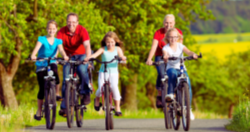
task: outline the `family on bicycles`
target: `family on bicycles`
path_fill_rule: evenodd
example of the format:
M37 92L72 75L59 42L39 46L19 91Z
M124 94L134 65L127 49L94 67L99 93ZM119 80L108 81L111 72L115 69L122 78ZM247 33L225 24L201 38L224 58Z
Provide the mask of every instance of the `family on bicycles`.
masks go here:
M49 64L45 61L36 61L36 72L39 85L39 92L37 98L38 109L34 117L37 120L41 120L42 116L42 108L44 96L44 78L47 74L47 71L43 71L45 66L50 65L51 69L54 73L56 80L56 99L62 101L59 113L59 115L66 117L65 90L66 80L64 79L69 78L71 65L67 61L69 60L80 61L84 62L77 66L77 74L80 79L80 93L82 96L83 105L88 105L90 102L91 86L89 82L88 68L92 66L88 63L93 58L95 58L101 55L102 61L106 62L113 61L107 65L102 64L98 76L98 89L96 92L96 96L94 100L94 107L96 111L99 111L101 106L100 99L102 96L102 89L105 82L105 68L108 72L107 76L112 93L112 95L115 105L115 116L122 116L120 105L121 96L118 87L119 78L118 67L118 61L114 61L113 60L114 58L119 57L119 61L127 61L122 51L123 43L118 37L116 33L111 31L106 34L101 42L102 47L92 54L91 51L90 38L87 31L83 26L79 25L79 19L77 14L73 13L69 13L67 16L67 25L63 27L57 32L57 25L55 21L52 20L47 23L46 29L48 34L45 36L39 36L37 43L31 55L31 59L35 60L38 58L42 58L57 57L59 51L66 63L64 64L63 69L62 98L59 93L59 78L57 68L56 59ZM167 68L164 63L156 66L158 75L156 82L156 88L158 91L156 102L157 108L163 108L161 90L161 79L166 73L168 77L168 90L164 100L169 101L174 100L174 89L176 86L176 79L179 73L180 60L168 61L168 57L183 57L183 52L197 60L197 55L189 50L183 43L183 38L182 31L174 27L175 25L175 17L171 13L165 16L163 23L163 27L156 31L154 35L152 46L147 59L146 64L151 66L153 63L152 59L155 54L155 61L165 61ZM188 80L190 99L190 103L192 99L192 93L190 80ZM195 118L190 108L191 115L191 119ZM188 75L185 67L185 74ZM56 33L58 37L55 37Z

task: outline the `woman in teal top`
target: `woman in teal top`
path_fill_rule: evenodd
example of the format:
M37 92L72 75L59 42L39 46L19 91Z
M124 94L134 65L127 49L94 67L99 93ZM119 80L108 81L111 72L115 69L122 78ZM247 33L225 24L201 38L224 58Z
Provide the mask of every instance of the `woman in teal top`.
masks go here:
M104 37L101 43L102 43L102 47L96 52L89 57L84 60L87 61L91 58L95 58L102 54L102 61L109 61L113 59L117 55L122 58L123 61L127 60L126 59L121 48L119 46L123 45L122 44L122 43L118 37L114 32L108 32ZM118 71L118 62L116 61L113 62L108 64L107 67L108 74L107 77L109 79L110 85L113 95L113 100L114 98L116 112L115 113L116 116L122 116L122 114L120 108L120 100L121 98L120 93L118 87L118 80L119 76ZM94 105L96 110L99 111L100 107L101 107L99 102L101 95L101 89L104 83L104 65L102 65L99 71L98 82L98 89L96 92L95 104Z
M68 60L68 57L64 51L62 45L62 40L58 39L54 37L56 33L57 29L57 23L54 21L52 20L47 23L47 31L48 35L44 36L39 36L38 40L34 49L31 55L31 59L34 60L36 60L38 56L38 58L42 58L55 57L58 49L65 60ZM38 105L38 109L34 117L37 120L41 120L42 115L41 114L42 107L44 96L44 76L48 75L46 70L45 72L45 68L48 64L47 65L47 61L37 61L36 64L37 68L36 69L37 77L39 85L39 91L37 96L38 100L37 101ZM51 62L50 66L52 71L53 71L56 78L56 85L57 83L56 89L57 99L58 101L61 97L59 95L59 79L57 71L57 66L55 62L56 61L51 61ZM38 55L36 58L36 54L38 53Z

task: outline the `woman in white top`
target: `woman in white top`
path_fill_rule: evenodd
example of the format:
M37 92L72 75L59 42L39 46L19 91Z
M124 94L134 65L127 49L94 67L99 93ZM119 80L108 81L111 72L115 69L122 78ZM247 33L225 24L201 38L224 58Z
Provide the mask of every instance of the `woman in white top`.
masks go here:
M193 56L193 58L197 59L198 57L195 53L189 50L186 46L181 43L180 44L181 36L176 28L172 28L168 30L164 38L164 41L168 44L164 46L162 50L163 52L163 58L166 63L167 61L167 74L169 78L168 83L168 93L165 98L165 99L170 101L173 100L174 96L174 88L176 87L177 79L177 78L180 73L180 59L179 59L172 61L168 61L168 58L171 57L182 57L184 51L187 55L192 56ZM192 93L190 81L188 75L186 71L186 67L184 65L184 73L187 75L188 79L189 88L190 98L190 104L192 100Z

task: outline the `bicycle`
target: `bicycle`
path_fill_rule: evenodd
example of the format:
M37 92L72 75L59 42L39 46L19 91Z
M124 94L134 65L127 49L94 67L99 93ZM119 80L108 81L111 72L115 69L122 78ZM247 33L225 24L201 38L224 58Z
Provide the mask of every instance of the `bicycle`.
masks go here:
M192 60L194 59L193 56L190 56L186 57L169 57L168 61L180 59L180 73L177 78L177 84L175 89L174 90L175 96L176 96L174 100L172 102L168 102L170 103L168 107L170 108L170 115L172 120L172 124L175 130L178 130L180 125L180 116L182 116L182 121L183 127L185 131L188 131L190 126L190 99L188 81L187 83L188 78L187 77L185 73L184 75L184 62L187 60ZM201 52L200 54L198 57L198 58L202 58Z
M117 56L115 56L115 58L109 61L104 62L94 58L92 58L88 61L90 62L95 61L99 63L104 64L104 83L102 89L101 88L102 94L102 103L104 99L105 100L104 103L105 101L105 106L103 106L103 110L105 111L105 126L106 130L110 130L111 128L111 131L114 127L113 126L113 112L111 111L115 111L115 109L113 105L112 104L112 92L110 87L110 83L107 78L107 64L111 63L116 60L118 60L120 64L121 62L122 64L121 59Z
M56 85L55 76L52 75L54 74L53 72L50 68L50 65L49 65L42 69L47 71L47 76L44 76L45 83L44 88L45 103L44 104L42 108L42 111L41 116L45 115L46 123L46 128L49 129L53 129L55 124L56 112ZM50 64L51 59L52 60L56 60L60 63L63 59L62 58L58 58L52 57L54 58L48 57L50 58L37 58L36 60L32 60L33 61L47 61L47 64ZM31 61L31 60L29 57L26 61Z
M67 123L67 124L70 129L73 125L74 117L74 113L75 111L76 121L77 127L81 127L83 123L84 111L85 113L87 109L86 107L83 103L83 99L82 101L83 96L80 94L81 86L81 81L77 75L77 66L81 64L83 64L84 61L78 61L70 60L66 62L70 64L70 73L68 78L65 78L66 89L65 92L65 98Z
M168 76L165 74L166 75L162 76L161 81L161 88L160 86L161 90L160 88L161 91L161 95L163 107L164 116L165 126L166 129L171 129L172 127L170 114L170 110L167 106L167 102L165 100L165 94L166 96L168 89L167 91L168 87ZM159 61L157 62L153 62L153 65L157 66L163 64L165 64L165 72L166 70L166 63L163 61Z

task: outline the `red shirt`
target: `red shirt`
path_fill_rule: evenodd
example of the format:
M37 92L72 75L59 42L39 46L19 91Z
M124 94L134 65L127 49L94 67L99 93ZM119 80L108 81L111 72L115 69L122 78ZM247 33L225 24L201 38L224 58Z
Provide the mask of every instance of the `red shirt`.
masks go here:
M57 38L62 39L63 43L63 46L65 51L67 55L74 55L85 54L85 48L83 44L83 42L88 40L90 39L87 31L83 26L79 25L76 28L76 30L73 36L71 36L67 26L63 27L58 31Z
M165 28L161 28L157 30L154 35L154 39L158 40L158 44L155 54L155 56L162 56L162 48L166 45L164 41L163 40L164 36L165 38ZM182 36L183 35L182 31L176 28L179 32Z

